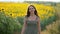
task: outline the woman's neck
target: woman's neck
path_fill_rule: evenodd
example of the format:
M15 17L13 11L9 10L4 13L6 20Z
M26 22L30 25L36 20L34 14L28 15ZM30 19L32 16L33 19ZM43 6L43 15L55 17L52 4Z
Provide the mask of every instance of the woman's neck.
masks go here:
M30 14L30 16L37 16L34 14Z

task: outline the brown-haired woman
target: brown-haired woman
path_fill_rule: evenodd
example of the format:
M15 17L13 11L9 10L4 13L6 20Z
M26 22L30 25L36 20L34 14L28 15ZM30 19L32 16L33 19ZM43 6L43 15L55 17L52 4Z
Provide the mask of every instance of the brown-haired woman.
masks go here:
M32 5L31 5L28 7L27 14L24 19L24 22L23 27L21 33L22 34L41 34L41 30L40 23L40 19L37 13L37 12L36 8Z

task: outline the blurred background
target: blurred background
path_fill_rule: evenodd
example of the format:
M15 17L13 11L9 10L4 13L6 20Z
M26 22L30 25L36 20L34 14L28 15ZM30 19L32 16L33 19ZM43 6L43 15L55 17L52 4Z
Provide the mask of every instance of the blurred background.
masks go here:
M25 0L25 1L24 0L19 0L19 1L17 0L14 1L13 0L0 0L0 34L20 34L21 33L21 30L23 25L23 20L27 12L27 9L30 4L34 5L36 8L39 16L40 18L40 24L41 24L41 34L60 34L60 2L59 1L37 1L37 0L34 1L31 0L31 1ZM16 2L17 1L17 2Z

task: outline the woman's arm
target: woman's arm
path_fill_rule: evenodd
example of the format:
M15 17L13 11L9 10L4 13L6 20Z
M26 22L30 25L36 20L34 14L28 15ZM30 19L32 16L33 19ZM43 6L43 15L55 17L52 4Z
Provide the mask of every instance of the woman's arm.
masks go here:
M26 18L24 18L24 23L22 29L21 34L23 34L25 30L26 25L27 26L26 22Z
M40 18L38 18L38 25L37 23L38 27L38 34L41 34L41 30L40 23Z

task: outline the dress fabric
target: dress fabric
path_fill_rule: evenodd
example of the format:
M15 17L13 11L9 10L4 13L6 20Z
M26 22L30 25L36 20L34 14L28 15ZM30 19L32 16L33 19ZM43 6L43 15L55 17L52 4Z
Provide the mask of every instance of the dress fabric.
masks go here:
M37 21L38 16L37 18L36 16L36 20L33 21L27 20L27 27L25 29L24 34L37 34L38 32Z

